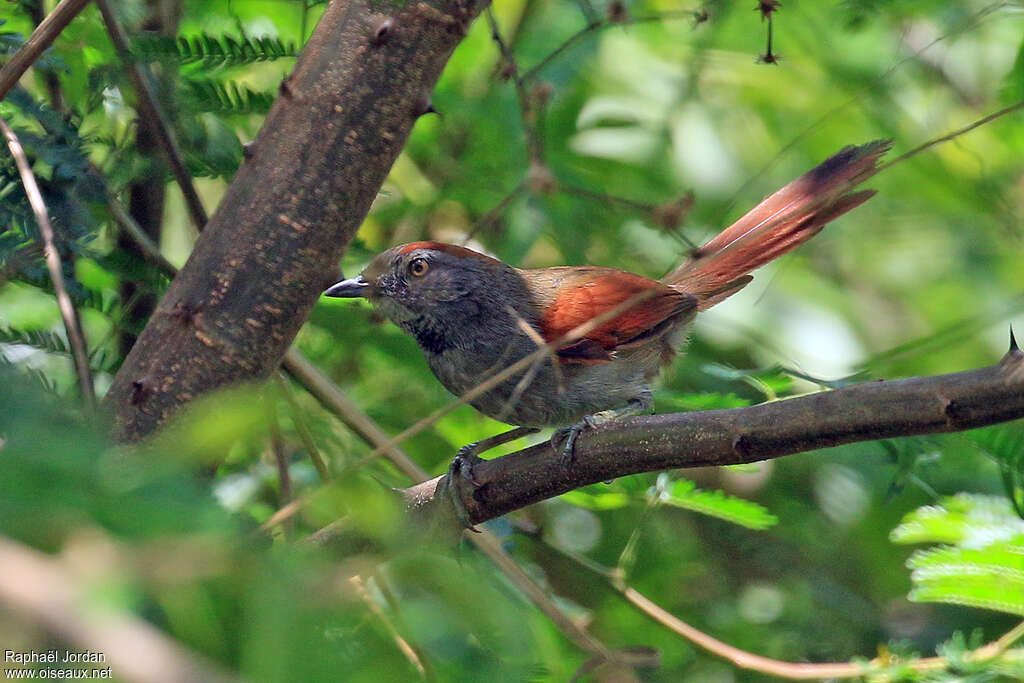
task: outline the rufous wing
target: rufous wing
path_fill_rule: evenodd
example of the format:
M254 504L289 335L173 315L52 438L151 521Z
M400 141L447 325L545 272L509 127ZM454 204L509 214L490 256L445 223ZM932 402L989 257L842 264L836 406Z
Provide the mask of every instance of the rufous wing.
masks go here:
M666 325L693 314L697 306L697 300L692 296L653 280L627 272L604 268L560 268L533 272L556 280L558 285L552 300L546 303L540 323L540 332L546 342L556 341L581 325L610 313L612 317L599 323L582 337L558 348L556 354L565 363L598 363L611 361L613 352L658 334Z

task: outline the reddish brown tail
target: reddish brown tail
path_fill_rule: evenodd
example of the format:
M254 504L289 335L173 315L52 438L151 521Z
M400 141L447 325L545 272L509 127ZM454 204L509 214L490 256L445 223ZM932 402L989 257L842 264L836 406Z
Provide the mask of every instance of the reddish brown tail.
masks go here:
M663 278L663 282L698 297L698 311L707 309L743 288L752 279L747 273L804 243L823 229L826 224L869 199L876 193L872 190L852 192L853 188L874 174L878 160L891 147L891 140L880 140L856 147L847 147L762 201L753 209L700 248L695 255Z

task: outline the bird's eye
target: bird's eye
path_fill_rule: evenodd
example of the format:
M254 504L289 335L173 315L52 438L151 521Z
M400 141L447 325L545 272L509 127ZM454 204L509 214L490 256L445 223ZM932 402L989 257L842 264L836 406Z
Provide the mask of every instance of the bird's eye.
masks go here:
M429 270L429 266L426 260L422 258L414 258L409 265L409 272L416 277L422 277Z

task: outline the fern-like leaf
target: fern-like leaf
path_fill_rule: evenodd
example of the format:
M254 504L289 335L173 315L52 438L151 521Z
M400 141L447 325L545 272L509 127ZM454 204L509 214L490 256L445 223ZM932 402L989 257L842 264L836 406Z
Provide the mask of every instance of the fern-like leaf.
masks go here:
M1024 615L1024 521L1018 517L1006 499L992 496L960 494L943 500L941 505L923 507L907 515L891 535L892 541L901 543L938 542L944 545L914 553L908 561L913 587L909 597L916 601L951 603Z
M136 41L133 50L135 57L143 61L161 61L174 60L181 64L201 64L207 67L219 66L223 67L243 65L263 61L268 61L297 56L298 51L294 43L267 36L254 38L227 35L215 36L203 33L197 35L180 37L176 39L162 37L148 37Z
M184 97L195 111L238 114L267 113L275 99L275 93L255 91L231 81L225 83L209 80L186 81Z
M48 329L24 330L0 326L0 343L7 344L20 344L51 353L70 354L71 348L64 337Z
M50 47L43 51L42 55L33 61L33 67L46 71L68 71L66 62ZM8 31L0 31L0 56L12 55L22 48L25 42L21 34ZM5 24L6 20L0 19L0 27Z
M660 475L654 492L657 502L689 510L713 517L755 530L766 529L778 523L778 518L758 503L732 496L720 490L713 491L698 489L692 481L685 479L673 481L666 475Z

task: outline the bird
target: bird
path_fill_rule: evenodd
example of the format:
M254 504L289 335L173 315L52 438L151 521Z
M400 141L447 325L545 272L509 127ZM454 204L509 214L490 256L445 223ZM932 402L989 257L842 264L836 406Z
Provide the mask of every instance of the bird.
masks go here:
M391 247L374 258L359 276L338 281L323 292L327 297L365 298L397 326L414 337L435 377L453 394L461 396L506 367L534 353L537 357L527 368L469 401L482 414L516 427L510 431L460 448L452 466L473 482L472 469L482 451L545 427L558 427L552 441L567 466L573 462L576 437L587 428L654 409L651 382L685 345L688 327L696 315L733 295L753 280L750 272L806 242L832 221L870 199L876 191L854 189L877 172L879 159L891 148L891 140L880 140L845 148L769 196L727 228L688 255L684 261L659 280L608 267L572 265L523 270L463 246L423 240ZM535 354L547 344L547 353Z

